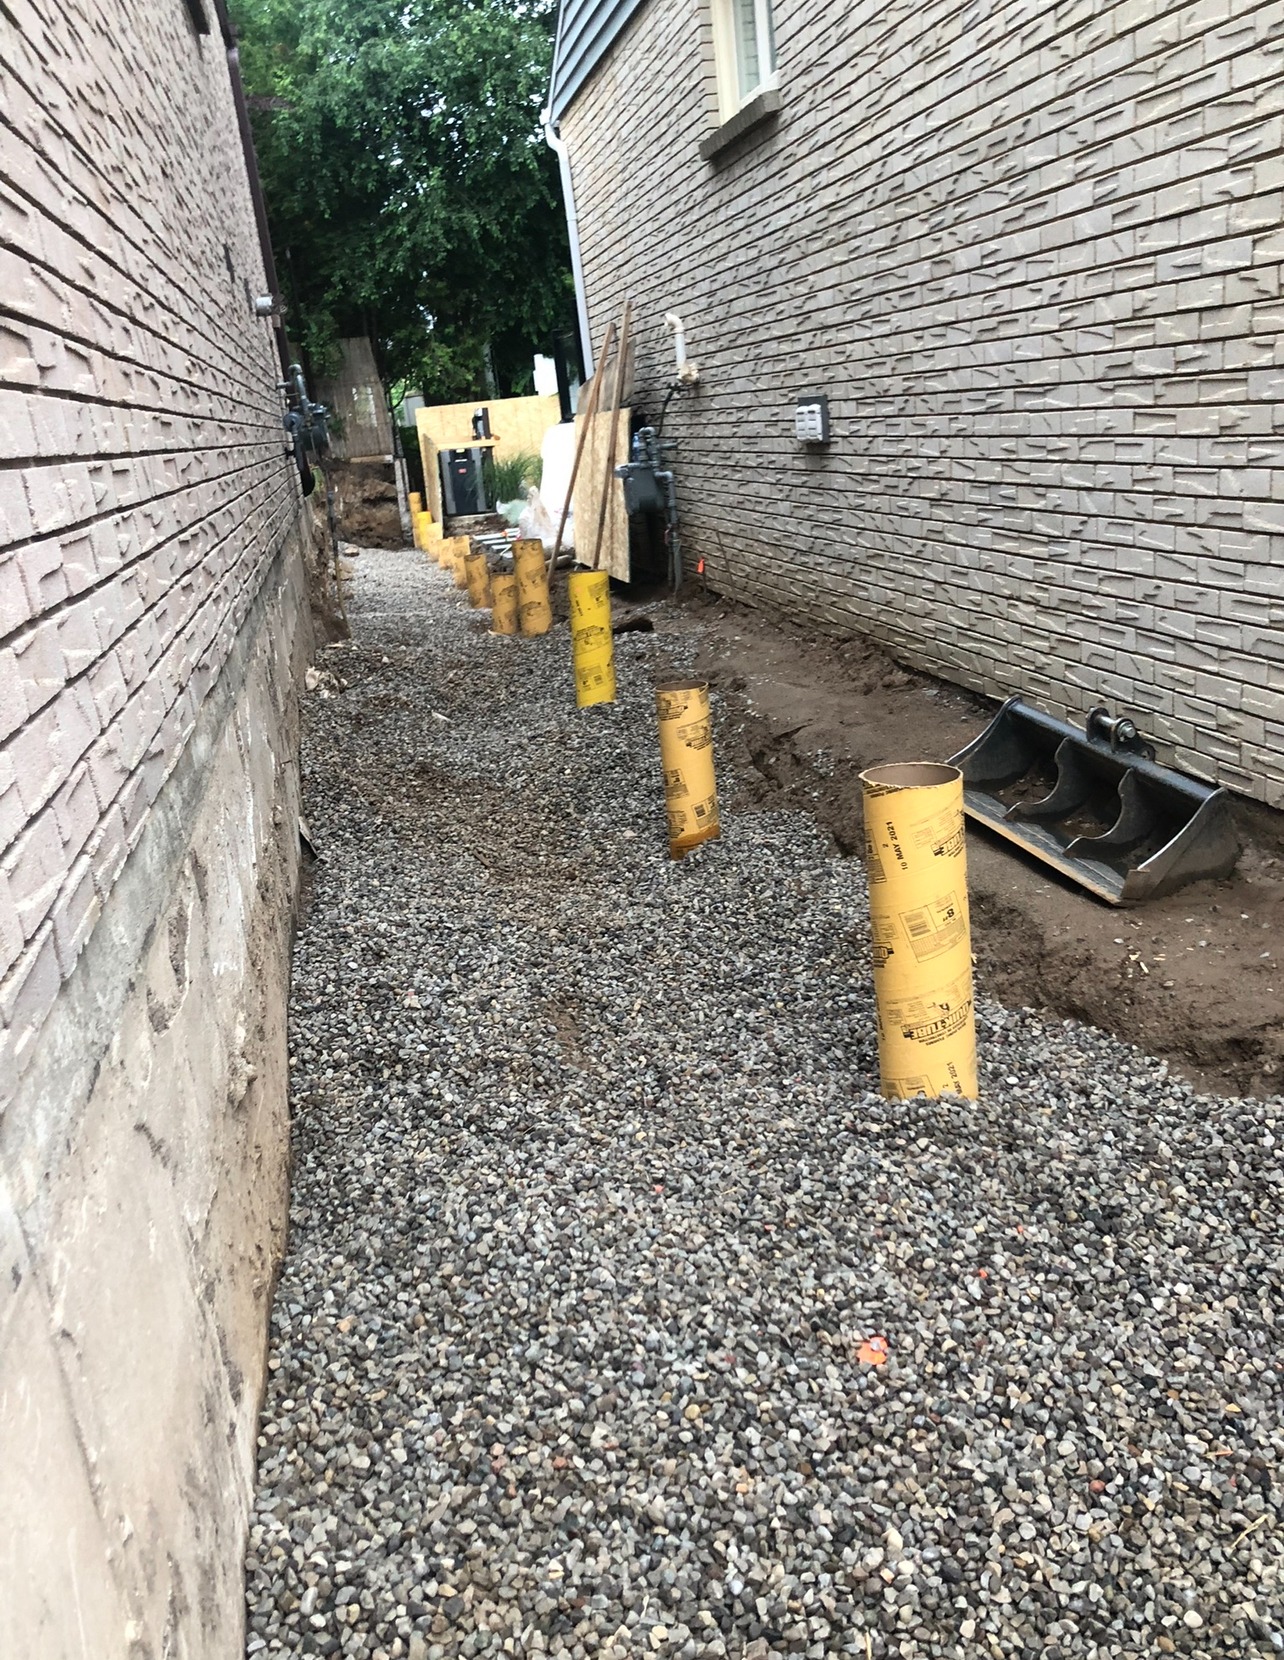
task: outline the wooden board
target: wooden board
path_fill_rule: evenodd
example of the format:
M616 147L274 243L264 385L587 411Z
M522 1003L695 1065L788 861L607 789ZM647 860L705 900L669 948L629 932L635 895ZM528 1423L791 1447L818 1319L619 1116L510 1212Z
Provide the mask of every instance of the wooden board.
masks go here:
M416 424L424 473L427 510L440 522L443 514L438 459L441 450L476 447L479 443L491 448L496 460L510 459L525 452L539 457L546 432L562 418L558 396L500 399L478 399L471 402L427 407L416 410ZM489 441L475 440L472 435L472 417L477 408L488 409L493 438Z
M591 563L605 474L612 416L608 410L593 416L573 495L573 508L576 563L587 565ZM630 573L628 521L624 506L622 481L611 475L609 502L598 567L620 581L628 581ZM619 410L615 465L629 460L630 409L623 407ZM576 418L577 439L585 417Z

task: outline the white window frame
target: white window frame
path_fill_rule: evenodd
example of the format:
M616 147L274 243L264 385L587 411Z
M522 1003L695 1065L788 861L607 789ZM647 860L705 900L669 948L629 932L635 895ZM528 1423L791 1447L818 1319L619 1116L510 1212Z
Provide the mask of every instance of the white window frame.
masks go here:
M761 73L758 82L742 94L740 88L739 53L732 0L711 0L719 118L721 122L728 121L762 92L778 87L778 76L773 45L771 0L752 0L759 65L768 64L767 72Z

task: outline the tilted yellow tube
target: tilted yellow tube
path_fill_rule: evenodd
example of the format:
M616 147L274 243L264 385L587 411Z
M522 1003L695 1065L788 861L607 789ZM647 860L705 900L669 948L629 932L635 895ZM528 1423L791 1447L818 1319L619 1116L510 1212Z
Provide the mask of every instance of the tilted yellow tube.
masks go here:
M472 544L467 537L457 537L450 539L454 545L446 555L447 566L453 573L456 588L462 590L467 589L467 556Z
M528 635L543 635L551 626L552 617L549 599L544 546L538 539L520 539L513 544L513 561L518 583L520 629L522 633Z
M877 766L862 773L874 979L878 1018L881 1090L888 1099L907 1099L921 1093L934 1098L947 1091L976 1099L977 1075L962 779L957 768L932 762Z
M414 516L416 546L427 552L433 552L441 545L441 528L429 511L422 511Z
M656 690L659 735L668 822L670 856L677 859L696 846L719 835L719 818L713 758L712 735L707 682L693 681L662 684Z
M577 706L582 707L615 701L616 690L610 610L609 577L605 571L577 571L568 577L568 592Z
M492 634L516 635L518 631L518 582L514 572L496 571L490 577L491 590Z
M464 558L466 583L470 603L473 608L487 608L490 603L490 586L488 562L485 552L481 550L477 550L469 552Z

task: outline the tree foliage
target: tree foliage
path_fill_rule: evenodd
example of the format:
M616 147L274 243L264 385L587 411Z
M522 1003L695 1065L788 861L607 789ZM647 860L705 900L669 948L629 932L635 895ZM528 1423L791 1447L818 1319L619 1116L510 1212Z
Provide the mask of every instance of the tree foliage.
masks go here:
M488 349L502 391L526 390L531 355L571 323L573 300L556 163L540 134L539 113L547 89L555 11L552 0L232 0L269 217L292 336L301 341L315 369L327 367L341 335L370 334L386 380L420 383L430 400L466 399L483 392Z

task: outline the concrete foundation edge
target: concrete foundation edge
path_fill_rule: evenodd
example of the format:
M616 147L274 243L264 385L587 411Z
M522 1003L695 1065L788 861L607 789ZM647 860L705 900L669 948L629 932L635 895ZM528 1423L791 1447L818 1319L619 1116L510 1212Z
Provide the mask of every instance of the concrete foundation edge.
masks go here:
M37 1052L0 1122L0 1578L0 1655L143 1660L178 1654L221 1660L244 1654L243 1561L271 1289L285 1238L288 1146L286 1019L290 938L298 875L298 685L312 646L301 537L306 518L279 552L178 766L41 1036Z

